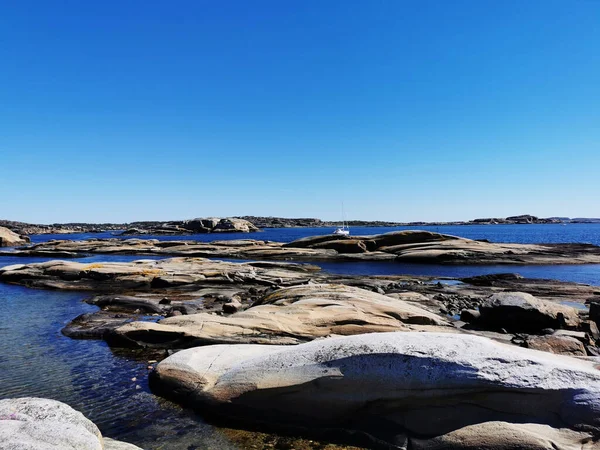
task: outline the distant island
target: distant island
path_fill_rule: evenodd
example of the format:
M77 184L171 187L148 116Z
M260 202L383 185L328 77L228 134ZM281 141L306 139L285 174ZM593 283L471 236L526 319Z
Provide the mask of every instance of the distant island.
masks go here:
M291 218L252 216L238 216L229 218L201 218L173 221L142 221L126 223L73 223L33 224L16 221L0 220L0 227L6 228L19 235L24 236L36 234L55 234L96 233L108 231L123 231L123 235L160 234L190 234L240 232L256 232L263 228L301 228L310 227L317 228L321 227L326 228L339 226L339 221L326 221L316 218ZM378 227L472 225L522 224L600 223L600 218L579 218L557 217L541 218L531 215L518 215L504 218L482 218L466 221L438 222L405 222L350 220L345 223L353 227Z

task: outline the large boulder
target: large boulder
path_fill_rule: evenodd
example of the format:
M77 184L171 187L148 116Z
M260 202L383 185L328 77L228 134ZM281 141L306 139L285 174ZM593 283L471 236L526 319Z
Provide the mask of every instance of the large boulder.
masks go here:
M199 345L227 343L296 344L331 335L346 335L390 331L432 329L428 327L443 327L450 332L454 330L443 318L409 303L367 290L343 285L329 284L308 284L280 289L266 296L249 309L226 316L203 313L165 318L157 323L147 322L134 322L118 328L107 338L112 346L128 346L182 348Z
M246 220L242 219L230 218L221 219L212 230L214 232L256 232L260 230L250 222Z
M195 219L183 221L182 226L184 228L195 233L207 233L211 232L214 227L219 223L220 218L197 218Z
M126 448L132 450L139 448L130 444L125 445L116 441L112 441L105 446L104 440L97 426L80 413L64 403L53 400L38 398L18 398L12 399L0 400L0 449L11 450L96 450Z
M300 426L315 429L327 427L361 430L395 443L414 438L423 439L438 437L471 426L488 422L528 423L598 433L600 429L600 373L593 362L503 344L478 336L462 334L397 332L367 334L318 340L297 346L221 345L194 348L178 352L159 363L151 377L151 388L157 393L174 399L207 414L216 414L252 421L260 420L278 424ZM543 448L547 447L518 447L517 443L531 441L524 430L524 438L504 432L505 444L485 447L490 449ZM479 441L484 442L494 437L498 427L480 428ZM578 433L569 443L582 442ZM460 435L445 439L459 441Z
M15 246L24 245L30 242L29 237L23 237L14 232L9 229L4 227L0 227L0 247L10 247Z
M530 294L521 292L501 292L493 295L479 307L480 315L477 325L485 328L496 329L504 329L510 332L516 332L537 333L546 328L558 329L563 328L576 328L580 323L577 309L537 298Z

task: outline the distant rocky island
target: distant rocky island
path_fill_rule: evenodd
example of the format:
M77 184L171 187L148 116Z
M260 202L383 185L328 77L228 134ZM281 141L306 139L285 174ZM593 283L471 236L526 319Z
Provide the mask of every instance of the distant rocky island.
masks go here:
M211 233L244 232L256 232L263 228L336 227L340 223L336 221L326 221L316 218L291 218L252 216L239 216L228 218L199 218L186 220L168 221L140 221L128 223L71 223L35 224L6 220L0 220L0 226L5 228L21 236L25 236L37 234L55 234L96 233L108 231L123 231L123 235L159 234L166 235L170 234L177 235ZM480 218L467 221L437 222L405 222L350 220L345 223L353 227L381 227L470 225L521 224L599 223L600 218L579 218L557 217L541 218L531 215L518 215L504 218Z

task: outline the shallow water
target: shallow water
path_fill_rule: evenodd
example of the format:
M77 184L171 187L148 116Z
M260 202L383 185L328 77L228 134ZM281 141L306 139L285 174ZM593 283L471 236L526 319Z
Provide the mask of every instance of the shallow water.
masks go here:
M148 362L130 350L115 353L102 341L69 339L59 332L68 321L82 313L98 309L81 301L90 293L37 290L0 283L0 303L5 318L0 324L0 398L35 396L55 399L66 403L79 410L98 425L104 435L135 443L146 449L172 449L177 450L218 448L229 449L238 448L221 431L205 423L197 416L151 394L147 385ZM86 260L131 260L140 258L120 255L112 258L100 257L86 258ZM21 258L9 258L16 260L9 262L0 257L0 264L26 262Z

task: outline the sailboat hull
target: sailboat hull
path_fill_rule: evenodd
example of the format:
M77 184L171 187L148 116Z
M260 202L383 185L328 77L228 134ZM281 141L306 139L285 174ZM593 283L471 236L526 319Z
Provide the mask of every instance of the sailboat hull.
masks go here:
M346 229L338 228L332 233L335 235L349 235L350 233L350 231Z

